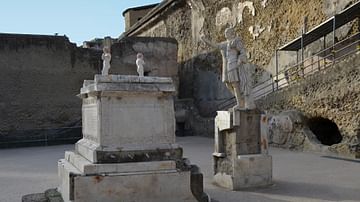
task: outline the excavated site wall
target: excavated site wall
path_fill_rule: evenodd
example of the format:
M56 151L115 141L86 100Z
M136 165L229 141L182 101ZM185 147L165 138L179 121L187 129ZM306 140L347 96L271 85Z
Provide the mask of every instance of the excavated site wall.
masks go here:
M73 143L82 137L81 126L81 101L77 96L84 80L90 80L94 78L94 74L100 74L102 66L101 56L102 51L90 49L78 48L65 37L59 36L27 35L19 34L0 34L0 70L3 76L0 82L0 106L0 147L9 147ZM177 41L171 38L136 37L114 42L111 47L112 58L109 74L137 75L135 62L137 53L142 52L145 58L145 71L150 76L156 76L171 77L178 87Z
M39 145L74 142L81 137L81 100L76 97L82 84L84 79L92 79L94 74L98 73L101 67L100 52L79 48L74 44L70 43L66 37L58 36L24 35L18 34L0 34L0 69L2 76L0 80L0 128L0 147L10 147L26 145Z
M230 24L235 26L236 33L240 36L247 49L249 61L257 66L255 76L256 83L268 79L275 74L275 50L299 36L304 26L304 18L307 17L307 30L310 30L335 14L359 0L312 0L304 1L270 0L245 1L235 0L209 0L205 1L199 0L173 1L173 4L155 15L149 21L140 23L124 35L127 36L158 36L175 38L179 44L178 60L180 64L179 69L180 87L179 91L178 110L181 114L180 122L184 122L185 130L191 130L195 135L213 136L213 119L220 104L232 97L221 81L220 74L222 64L220 52L206 46L200 39L202 35L214 42L224 41L224 31ZM333 44L333 37L330 33L325 39L320 39L306 48L304 52L306 57L310 56L323 48L324 43L328 46ZM359 31L359 19L348 24L336 32L338 40ZM296 52L281 52L279 59L281 69L296 62ZM354 129L341 126L344 139L352 139L345 131ZM332 100L336 106L342 105L341 100ZM349 122L354 120L348 115ZM304 108L305 112L312 109ZM329 110L327 107L321 110ZM265 109L265 105L260 107Z
M347 157L355 157L360 158L360 52L347 58L333 66L332 65L323 71L311 75L296 83L269 95L259 100L257 104L263 110L274 116L278 121L273 125L270 141L276 146L298 150L319 152L326 151ZM341 136L338 140L331 135L338 130ZM306 140L315 135L319 141L313 142ZM315 142L316 148L312 147ZM329 120L327 121L318 121L316 120ZM315 124L319 124L317 126L311 127Z

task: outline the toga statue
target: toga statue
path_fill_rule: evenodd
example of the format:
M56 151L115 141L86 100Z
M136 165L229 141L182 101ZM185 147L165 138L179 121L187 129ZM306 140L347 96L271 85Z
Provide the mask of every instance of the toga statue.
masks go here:
M103 63L102 75L108 75L108 74L110 67L111 56L110 49L109 47L105 47L104 46L103 51L102 57Z
M140 77L143 77L144 75L144 67L145 63L143 58L143 54L142 53L138 53L137 56L136 64L137 66L137 71Z
M225 31L225 35L226 41L216 44L209 41L202 34L201 40L210 46L220 50L222 55L223 62L222 71L222 82L224 82L228 88L236 98L237 104L234 108L249 109L255 109L256 107L253 99L251 94L252 86L252 76L251 65L247 61L247 55L246 50L241 41L239 37L236 36L233 28L227 28Z

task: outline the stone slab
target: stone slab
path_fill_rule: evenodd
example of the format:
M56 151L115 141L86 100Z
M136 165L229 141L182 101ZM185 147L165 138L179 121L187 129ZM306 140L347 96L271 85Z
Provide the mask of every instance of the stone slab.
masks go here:
M114 92L122 94L125 93L132 93L145 92L149 94L157 92L162 93L175 94L176 89L171 78L163 77L143 77L128 75L111 75L105 76L99 75L95 75L94 81L88 80L85 81L80 91L80 97L86 97L86 94L93 94L97 92Z
M227 173L221 172L215 173L214 180L215 183L220 186L226 188L233 190L240 190L246 188L258 187L267 186L272 184L272 157L269 155L259 154L254 155L244 155L238 156L233 165L233 173Z
M139 162L158 161L173 160L177 160L182 158L183 152L182 148L176 144L157 144L144 146L140 145L129 147L115 148L117 147L106 148L99 146L91 141L83 139L76 143L75 147L75 151L91 162L94 163L116 163Z
M261 153L264 154L268 154L269 152L269 132L268 134L269 128L269 116L267 115L261 115L260 134L261 132Z
M176 161L154 161L148 162L126 163L122 163L100 164L94 164L86 159L80 155L73 152L67 151L65 154L65 160L69 162L82 173L86 175L99 174L99 175L104 174L119 173L142 172L159 171L168 170L172 170L176 169Z
M215 143L215 150L213 154L213 156L221 157L225 157L226 156L225 152L224 143L225 145L224 140L223 131L231 129L233 127L232 120L232 113L227 111L217 111L217 115L215 118L215 135L214 139Z
M70 201L74 200L74 183L73 179L75 175L76 176L81 175L81 172L77 169L70 163L64 159L60 159L58 162L58 176L60 184L58 188L62 195L63 200L66 201Z
M217 115L215 119L215 124L216 126L219 130L220 131L231 129L233 126L233 121L232 113L228 111L217 111Z
M106 202L120 201L125 202L156 202L160 201L175 202L195 202L197 201L192 192L191 187L191 171L179 171L175 169L169 170L164 170L145 172L132 172L97 175L68 175L77 169L65 160L61 160L59 166L59 173L63 173L61 189L62 196L65 202L75 201L78 202L85 202L97 200L97 201Z
M159 83L172 84L173 80L169 77L153 77L149 76L141 77L133 75L108 75L106 76L97 74L96 76L95 74L94 81L97 83L151 83L149 84Z
M261 134L260 127L261 115L259 111L255 110L247 110L235 109L233 113L234 113L234 126L234 130L236 134L236 154L239 155L257 154L261 153Z
M174 105L172 95L160 97L144 92L135 95L121 95L119 90L116 94L111 93L106 95L100 94L97 96L91 95L83 98L82 116L83 124L83 134L84 138L92 141L103 148L120 148L116 150L126 147L139 146L146 147L150 145L171 144L175 144L175 118Z

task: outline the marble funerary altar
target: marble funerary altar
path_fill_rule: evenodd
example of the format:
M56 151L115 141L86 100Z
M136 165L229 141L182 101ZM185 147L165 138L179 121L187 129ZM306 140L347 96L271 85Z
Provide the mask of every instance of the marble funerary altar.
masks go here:
M83 101L82 111L83 133L83 139L77 142L74 151L67 151L64 158L58 162L59 176L61 183L59 188L64 201L88 202L93 201L120 201L125 202L129 201L144 202L158 201L177 202L208 201L208 197L203 191L203 177L196 166L190 164L182 155L182 148L175 141L175 121L173 97L176 91L171 78L111 75L105 76L95 75L95 80L85 81L79 96Z

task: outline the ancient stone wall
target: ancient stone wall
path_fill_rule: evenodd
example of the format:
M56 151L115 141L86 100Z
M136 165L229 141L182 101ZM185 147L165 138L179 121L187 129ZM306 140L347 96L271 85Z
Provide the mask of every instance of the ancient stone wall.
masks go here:
M145 6L137 8L131 8L123 12L123 15L125 19L125 30L127 30L133 25L136 23L157 5L155 4L153 5Z
M100 57L102 53L86 49L77 48L75 44L70 43L66 37L58 36L23 35L13 34L0 34L0 70L2 74L2 78L0 81L0 123L0 147L20 145L24 143L37 143L44 144L44 140L51 142L63 142L70 141L81 137L81 100L76 97L82 84L84 79L92 79L94 74L100 72L101 64ZM76 126L75 128L59 129L67 126Z
M342 137L340 144L328 145L330 150L336 153L347 156L360 156L360 63L360 54L358 53L345 59L334 66L330 66L325 70L309 76L293 85L289 86L282 90L271 94L258 101L258 105L262 110L266 111L270 114L279 115L282 111L295 110L305 116L305 120L300 123L310 129L314 119L321 119L328 120L336 124ZM296 131L288 130L282 130L282 132L277 131L274 137L276 139L282 139L274 142L279 146L295 149L302 149L306 150L304 139L304 135L298 135ZM322 125L324 131L328 130L330 125ZM334 130L327 132L326 136L330 138L330 132L335 132ZM296 120L292 120L294 125L299 124ZM289 139L295 139L298 141L286 141ZM306 120L310 120L308 123ZM321 140L321 137L317 139Z
M200 41L200 37L203 33L207 38L215 42L225 41L224 30L230 25L235 25L236 32L242 39L248 51L249 61L257 66L256 81L268 79L270 75L275 73L275 50L288 42L301 35L304 23L304 17L308 16L307 29L311 29L358 0L310 0L306 1L270 0L256 0L251 1L233 0L182 0L174 2L168 7L134 30L124 34L130 36L158 36L175 38L179 44L178 60L180 64L179 71L180 84L179 99L192 99L201 117L208 117L213 118L214 112L221 103L232 97L220 79L221 57L220 52L213 50ZM296 60L296 53L281 53L280 61L282 68ZM323 41L308 49L305 54L309 55L323 45ZM354 29L354 25L349 25L342 35L347 35ZM212 136L212 131L204 131L205 135ZM327 43L331 43L332 36L328 36Z
M149 37L128 37L130 38L125 38L115 43L111 46L112 56L110 74L133 75L138 75L137 71L137 67L135 62L137 53L143 53L145 63L144 68L146 75L151 76L171 77L174 81L178 89L178 73L177 52L178 50L177 45L177 41L171 38Z

